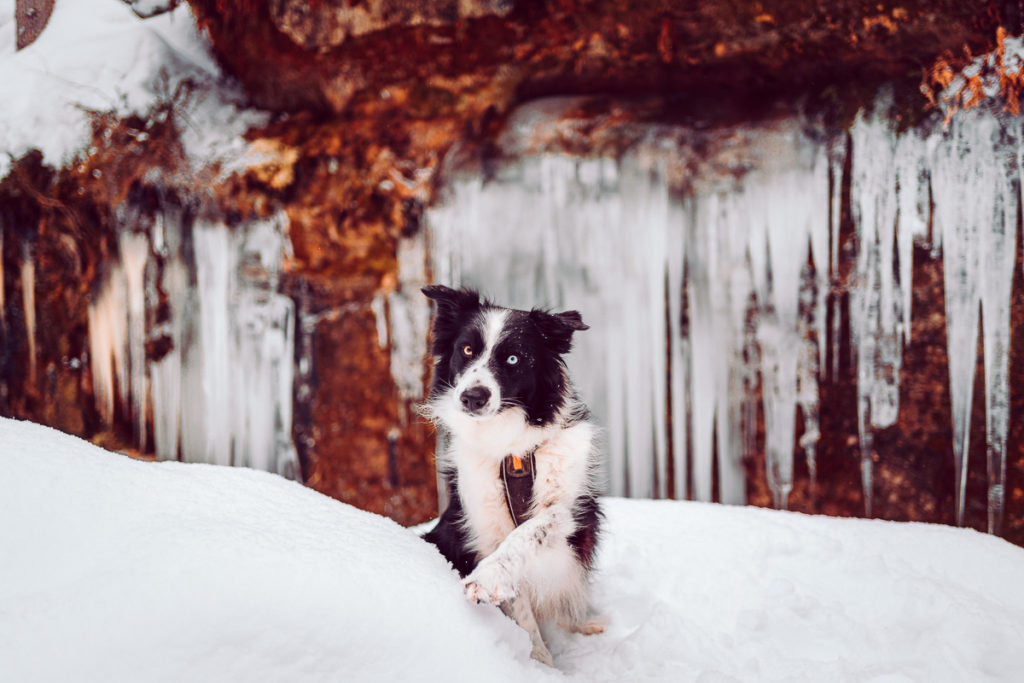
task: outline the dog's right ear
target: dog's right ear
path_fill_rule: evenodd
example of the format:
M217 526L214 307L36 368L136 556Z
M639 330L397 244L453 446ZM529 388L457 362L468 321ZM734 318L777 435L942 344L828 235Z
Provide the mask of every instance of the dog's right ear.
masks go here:
M464 322L481 309L480 296L478 292L465 288L457 290L441 285L431 285L422 288L423 294L436 303L437 311L433 323L433 341L432 354L441 358L449 353Z
M443 285L430 285L422 288L423 294L436 303L439 316L459 313L468 310L480 308L480 296L478 292L465 288L456 290Z

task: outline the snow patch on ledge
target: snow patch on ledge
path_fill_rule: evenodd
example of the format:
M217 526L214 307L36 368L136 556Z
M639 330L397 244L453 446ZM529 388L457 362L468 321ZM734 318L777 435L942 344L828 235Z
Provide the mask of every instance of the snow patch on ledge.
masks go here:
M195 167L240 156L248 145L241 136L248 128L267 122L267 113L244 109L241 90L225 78L211 55L206 37L200 34L187 2L169 12L147 19L138 18L129 5L117 0L79 0L57 3L47 26L36 42L20 51L14 51L14 41L0 40L0 79L5 94L0 101L0 178L9 172L12 161L35 147L41 150L47 163L60 167L89 151L91 111L112 111L121 116L145 112L160 101L169 99L182 82L190 81L197 89L178 109L183 144ZM0 17L13 17L13 0L0 0ZM13 22L0 19L0 31L13 28Z

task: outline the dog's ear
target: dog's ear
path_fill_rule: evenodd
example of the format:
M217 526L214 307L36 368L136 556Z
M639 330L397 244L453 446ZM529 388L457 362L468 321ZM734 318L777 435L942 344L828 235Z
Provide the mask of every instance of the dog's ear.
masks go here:
M478 292L467 288L457 290L441 285L432 285L421 288L422 293L437 304L437 319L452 318L458 318L469 312L476 312L480 307L480 296Z
M465 288L457 290L441 285L431 285L422 288L423 294L436 303L437 310L433 323L433 355L440 357L449 353L461 326L468 317L478 312L481 307L480 295L476 291Z
M570 351L573 332L589 329L587 325L583 323L580 313L575 310L554 314L538 309L533 309L529 315L531 321L547 343L559 354L564 354Z

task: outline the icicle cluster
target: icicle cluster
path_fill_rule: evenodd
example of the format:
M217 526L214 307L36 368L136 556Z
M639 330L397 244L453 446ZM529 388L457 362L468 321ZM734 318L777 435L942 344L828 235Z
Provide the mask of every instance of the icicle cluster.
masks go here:
M294 308L291 300L277 292L284 242L276 220L249 222L231 229L221 223L188 222L170 205L157 215L149 230L137 232L131 226L150 224L127 209L120 218L119 259L111 265L89 308L89 342L94 388L100 415L110 425L118 408L133 421L136 443L147 445L149 420L153 427L152 441L158 458L254 467L298 479L300 474L291 436L294 359Z
M710 500L716 450L720 501L744 501L742 458L752 450L758 408L763 409L768 482L781 508L792 486L796 414L801 410L805 429L801 442L813 479L818 428L818 384L832 340L832 360L839 362L839 297L833 295L839 276L840 191L845 155L850 153L850 203L856 231L849 309L865 502L870 516L874 431L897 423L903 350L909 338L914 240L943 251L958 492L958 520L962 521L969 419L980 311L984 334L991 529L997 530L1002 508L1008 410L1009 308L1019 194L1021 120L977 110L955 117L949 130L896 132L882 117L860 115L850 131L851 150L842 138L828 142L808 138L796 122L766 124L741 160L708 159L715 172L692 182L685 196L671 196L667 174L635 152L616 160L530 152L502 166L492 178L456 176L443 203L429 214L434 279L477 287L498 301L515 306L577 307L593 330L580 338L569 363L575 379L606 430L609 482L612 495L685 495L688 477L696 499ZM676 490L665 489L670 459ZM665 164L684 149L662 151ZM825 329L831 300L833 329ZM693 471L686 472L688 442Z
M935 149L932 176L936 240L940 240L943 253L955 465L958 476L956 499L958 523L963 523L971 409L980 313L983 336L990 531L998 531L1002 518L1006 457L1006 441L1009 418L1008 356L1010 336L1010 302L1015 258L1020 187L1021 119L996 117L987 112L975 110L955 118Z
M741 455L749 448L754 414L749 398L758 375L763 380L771 482L781 506L791 486L796 408L801 407L815 430L818 354L808 328L822 339L829 241L828 158L792 124L764 131L763 167L721 187L710 184L681 202L671 199L664 172L633 156L620 161L553 155L532 156L505 167L494 180L461 179L451 189L451 199L431 214L434 272L437 281L476 286L500 302L523 306L577 307L600 339L581 337L569 361L575 380L607 431L610 491L616 495L685 497L690 476L697 499L712 500L712 453L717 441L719 499L737 504L745 499ZM817 293L809 307L800 308L800 295L811 253L819 265L812 286ZM687 473L686 443L693 440L693 473ZM668 459L672 460L674 491L668 491Z

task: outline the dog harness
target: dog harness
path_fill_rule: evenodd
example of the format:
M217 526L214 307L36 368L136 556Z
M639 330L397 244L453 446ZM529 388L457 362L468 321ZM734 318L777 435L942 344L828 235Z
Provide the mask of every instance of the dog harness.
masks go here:
M534 457L537 446L522 456L508 455L503 459L501 467L501 478L507 507L513 522L516 527L529 518L529 509L532 498L534 481L536 476Z

